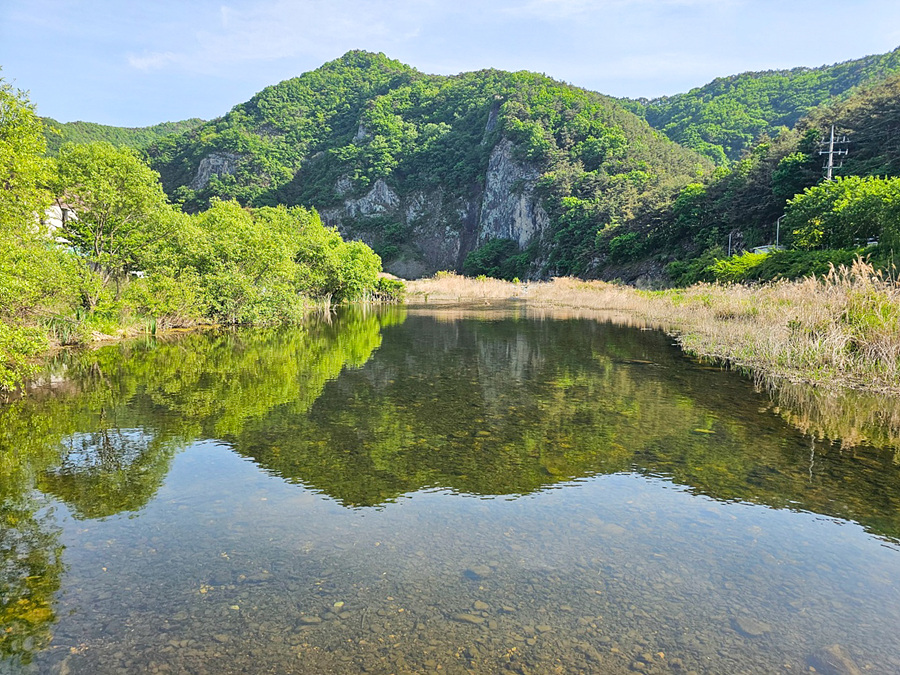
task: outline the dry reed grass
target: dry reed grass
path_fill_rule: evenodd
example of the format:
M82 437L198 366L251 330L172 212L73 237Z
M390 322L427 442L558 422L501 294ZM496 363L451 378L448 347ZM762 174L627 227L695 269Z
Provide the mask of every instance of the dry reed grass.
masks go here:
M529 305L623 313L673 334L688 353L750 370L759 375L828 386L839 386L900 394L900 286L860 260L851 267L834 270L825 278L778 282L756 286L703 284L684 289L650 292L598 281L588 282L567 278L538 283L513 283L490 279L471 279L443 272L431 279L409 282L407 290L409 303L490 303L511 299L526 300Z
M848 450L861 446L893 450L894 462L900 465L900 397L844 389L837 391L825 390L821 388L775 381L757 383L771 395L771 409L795 428L821 442L839 443L842 449Z

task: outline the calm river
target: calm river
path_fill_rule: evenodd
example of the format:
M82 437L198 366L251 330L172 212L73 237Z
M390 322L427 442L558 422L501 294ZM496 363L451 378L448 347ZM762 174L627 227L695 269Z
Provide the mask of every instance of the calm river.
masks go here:
M900 411L895 404L858 397L833 402L808 389L763 393L744 377L689 360L660 332L516 308L352 311L299 328L226 331L117 345L59 358L27 398L0 407L0 673L118 674L123 673L442 673L710 673L899 673L900 665Z

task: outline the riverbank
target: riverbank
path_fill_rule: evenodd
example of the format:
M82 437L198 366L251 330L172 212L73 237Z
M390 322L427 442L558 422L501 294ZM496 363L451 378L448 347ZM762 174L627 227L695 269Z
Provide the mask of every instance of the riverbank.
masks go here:
M755 375L830 388L848 388L900 395L900 284L886 278L862 261L850 267L838 269L825 277L756 285L699 284L685 289L646 291L600 281L586 282L564 277L548 282L514 283L491 279L470 279L447 273L408 283L407 296L409 303L488 302L519 298L530 304L618 312L671 333L687 353L751 372Z

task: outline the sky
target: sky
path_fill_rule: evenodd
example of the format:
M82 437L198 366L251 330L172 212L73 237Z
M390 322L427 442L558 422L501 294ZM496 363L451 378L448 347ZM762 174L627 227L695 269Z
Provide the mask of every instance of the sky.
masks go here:
M829 64L892 50L900 46L900 0L513 0L92 0L0 0L0 77L27 91L39 114L66 122L80 120L131 127L196 117L209 119L220 116L264 87L314 69L354 48L383 53L428 73L450 74L486 68L537 71L575 85L615 96L649 98L686 91L718 77L748 71Z

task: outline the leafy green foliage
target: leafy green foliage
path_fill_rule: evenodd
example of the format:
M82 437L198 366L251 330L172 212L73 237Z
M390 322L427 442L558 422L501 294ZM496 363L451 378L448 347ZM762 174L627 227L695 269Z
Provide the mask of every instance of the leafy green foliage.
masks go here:
M76 122L61 123L51 118L43 118L43 123L48 155L55 156L64 144L71 143L89 143L101 141L109 143L117 147L127 147L142 149L166 136L177 135L191 130L204 123L203 119L193 118L177 122L166 122L147 127L137 128L119 127L80 121Z
M403 301L406 293L406 287L402 280L390 278L385 276L380 276L377 280L372 295L373 299L381 302L390 303L397 303Z
M692 259L710 247L726 247L729 233L736 233L743 248L775 242L776 222L788 209L788 201L812 188L812 196L799 200L805 207L794 209L794 222L785 217L781 224L781 243L790 243L792 229L802 229L800 245L809 246L848 246L850 251L871 235L891 244L894 229L888 195L850 198L850 193L889 191L885 184L864 182L861 177L877 174L892 176L900 175L900 143L891 131L900 121L900 108L895 104L900 96L900 75L860 88L841 102L815 110L792 130L782 129L775 138L766 139L742 160L717 171L709 182L688 187L676 198L671 209L662 208L654 217L655 224L651 226L652 250L680 258ZM820 141L833 123L839 135L848 135L850 153L838 175L856 176L846 185L816 186L823 178ZM780 253L759 266L763 279L780 274L791 277L811 273L822 268L816 264L792 266L790 270L762 272L785 254ZM708 272L684 274L685 266L702 270L710 263L675 262L670 267L671 277L681 283L710 277ZM828 242L814 233L827 220L842 237ZM848 193L840 201L834 191Z
M677 261L669 264L666 270L677 285L689 285L699 282L739 283L744 282L765 282L783 279L794 279L812 276L820 277L826 275L833 269L843 266L849 268L861 255L867 255L872 251L863 248L808 251L787 250L764 253L746 252L726 258L722 249L713 249L690 261Z
M743 249L775 241L777 220L784 212L786 198L775 192L788 184L805 187L815 184L819 174L810 167L818 165L818 161L805 153L798 153L798 132L784 130L778 137L761 144L746 158L736 163L729 169L720 168L708 182L690 184L678 193L670 206L664 205L646 218L646 225L631 222L630 228L645 226L648 230L647 252L681 259L692 258L711 248L727 248L730 233L736 233ZM685 279L697 276L692 271Z
M685 260L676 260L669 263L666 267L666 272L676 286L688 286L702 282L711 282L716 280L711 267L726 255L722 248L714 247L705 251L698 256Z
M393 85L411 80L416 71L386 57L362 52L349 52L344 58L327 64L318 70L265 89L221 118L207 123L181 136L163 138L148 150L153 166L159 170L166 189L184 199L190 209L196 210L207 204L213 196L261 205L311 203L306 200L286 199L282 193L292 194L297 188L290 185L291 180L307 159L334 146L334 137L349 142L358 131L361 111L369 100L389 90ZM203 158L215 152L232 154L238 158L235 174L220 176L205 186L189 187ZM373 161L380 171L385 167L373 149Z
M271 323L298 320L315 301L340 302L370 297L393 302L403 295L397 284L378 281L382 261L363 242L344 242L336 230L324 227L316 212L301 208L269 207L247 210L234 201L215 200L207 211L189 216L169 204L156 172L145 165L135 150L103 142L64 145L53 164L44 158L45 145L41 124L25 97L0 81L0 391L18 387L34 370L34 358L47 349L49 338L66 345L86 341L95 333L114 335L137 324L152 333L157 327L209 319L235 323ZM50 185L65 216L52 232L41 218L51 204L51 191L43 186Z
M800 249L833 248L851 248L865 244L868 240L885 238L893 242L900 242L900 178L884 178L849 176L822 183L803 192L790 201L783 224L791 234L794 245Z
M29 225L34 225L34 214L43 212L50 202L50 195L44 188L49 175L50 166L42 156L45 148L41 124L24 93L15 89L0 78L0 236L23 236Z
M718 260L711 265L711 271L716 280L722 282L736 282L746 280L749 272L760 265L769 255L765 253L757 253L745 252L742 254Z
M48 344L43 332L34 327L14 325L0 322L0 391L12 389L21 384L25 378L36 372L33 359L47 348Z
M57 158L57 174L54 184L55 192L67 203L73 205L76 217L67 219L58 234L88 265L100 278L102 291L111 281L119 282L131 271L135 270L138 256L145 247L170 234L173 216L156 174L143 163L135 151L129 148L117 148L107 142L63 146ZM97 305L101 297L95 292L85 295L85 307L90 309Z
M43 156L45 146L40 122L24 94L0 79L0 390L16 387L33 371L32 358L47 346L42 332L26 324L38 305L45 303L51 306L65 294L59 292L70 278L69 270L56 252L49 249L39 217L50 204L50 194L45 188L51 168Z
M180 216L181 222L170 237L147 250L141 260L147 278L131 282L130 296L142 312L156 316L165 315L166 311L187 311L190 315L214 317L229 323L268 323L299 319L305 311L305 298L326 298L335 302L358 299L375 288L381 260L362 242L344 242L336 230L324 227L316 213L301 207L265 207L247 210L234 201L214 200L209 209L194 216ZM169 308L159 302L165 297L171 298Z
M900 48L892 52L819 68L797 68L779 71L753 72L716 79L708 84L683 94L646 101L635 101L630 104L636 112L642 113L651 125L661 130L672 140L700 152L719 164L736 160L763 135L775 135L780 127L791 127L816 107L847 95L860 85L873 81L879 81L900 70Z
M482 276L510 280L520 277L525 277L530 260L527 252L522 252L515 241L507 239L491 239L478 248L469 253L463 264L463 272L468 276Z
M858 257L866 252L862 249L841 249L837 250L804 251L794 250L779 251L766 255L753 266L749 266L744 275L735 281L769 281L779 279L794 279L812 276L820 277L826 275L834 268L844 266L849 268Z
M245 205L299 204L326 209L363 195L382 179L404 202L420 190L447 199L478 200L492 153L503 137L512 142L515 156L539 177L538 190L551 221L549 269L558 274L589 274L605 251L595 247L598 224L628 220L652 205L664 203L669 192L712 169L701 156L679 149L614 99L566 85L534 73L486 70L449 77L426 75L376 54L353 52L316 70L269 88L223 117L180 137L159 143L149 151L168 191L192 210L204 207L212 197L235 198ZM411 224L375 214L368 224L355 220L352 226L374 233L384 257L400 256L408 241ZM202 162L216 152L236 157L233 174L213 176L205 187L195 181ZM448 226L462 228L462 222L449 222Z
M844 165L839 171L841 175L880 175L895 176L900 175L900 137L896 131L900 115L900 73L886 79L860 88L853 95L831 105L816 109L798 125L803 130L814 133L818 130L825 131L832 124L836 124L836 133L841 136L847 135L850 141L849 154L844 161Z

